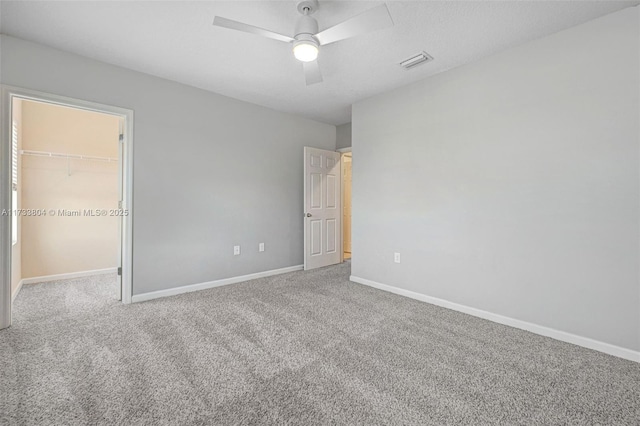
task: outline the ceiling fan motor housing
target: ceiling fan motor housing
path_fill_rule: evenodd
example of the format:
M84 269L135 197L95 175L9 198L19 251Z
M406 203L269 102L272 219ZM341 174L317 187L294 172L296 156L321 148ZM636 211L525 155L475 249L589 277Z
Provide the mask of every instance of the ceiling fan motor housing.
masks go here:
M312 17L308 15L301 15L298 20L295 27L295 36L294 38L298 39L298 36L303 35L307 35L312 36L318 33L318 24L316 20Z

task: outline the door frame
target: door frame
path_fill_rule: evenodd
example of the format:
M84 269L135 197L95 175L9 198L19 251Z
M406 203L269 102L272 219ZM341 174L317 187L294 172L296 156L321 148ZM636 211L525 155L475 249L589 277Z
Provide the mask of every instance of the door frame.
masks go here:
M341 220L341 226L340 235L342 248L341 257L341 263L345 262L344 255L344 220ZM337 152L341 153L341 159L340 157L341 165L341 171L344 164L344 154L348 153L352 153L352 147L347 147L345 148L336 149L336 153ZM344 175L341 178L341 197L344 197ZM342 208L344 211L344 202ZM353 177L353 171L352 174Z
M122 217L122 232L120 236L122 259L122 302L126 304L131 303L132 291L132 261L133 249L132 235L133 213L133 134L134 114L133 110L82 100L6 85L0 85L0 210L12 210L11 189L11 140L12 102L14 98L29 100L91 111L120 117L124 123L123 133L122 180L123 201L122 209L128 210L129 214ZM2 271L0 275L0 329L11 326L11 254L12 250L11 229L11 216L0 216L0 266Z

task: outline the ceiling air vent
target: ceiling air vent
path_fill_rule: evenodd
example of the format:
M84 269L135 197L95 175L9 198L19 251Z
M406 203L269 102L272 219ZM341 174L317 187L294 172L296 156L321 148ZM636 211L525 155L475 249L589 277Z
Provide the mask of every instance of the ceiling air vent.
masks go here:
M434 60L430 55L423 51L418 54L404 60L399 63L399 65L406 69L410 69L421 64Z

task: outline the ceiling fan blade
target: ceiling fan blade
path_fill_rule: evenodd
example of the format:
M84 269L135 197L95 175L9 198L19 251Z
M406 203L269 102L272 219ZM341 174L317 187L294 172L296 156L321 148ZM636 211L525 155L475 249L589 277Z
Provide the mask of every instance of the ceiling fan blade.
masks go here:
M303 65L306 83L307 86L310 85L322 82L323 81L318 62L315 60L310 62L303 62Z
M293 38L274 32L250 25L218 16L214 17L213 25L226 28L254 34L273 39L285 42L292 42L295 40Z
M324 30L315 35L321 46L324 45L363 34L390 27L394 25L386 4L373 8L334 26Z

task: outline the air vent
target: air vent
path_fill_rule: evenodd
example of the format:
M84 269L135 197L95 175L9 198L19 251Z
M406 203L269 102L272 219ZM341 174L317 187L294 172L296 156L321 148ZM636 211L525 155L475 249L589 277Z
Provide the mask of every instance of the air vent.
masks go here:
M420 52L420 53L411 57L406 59L399 63L399 65L406 69L410 69L415 67L419 65L434 60L431 56L425 52Z

